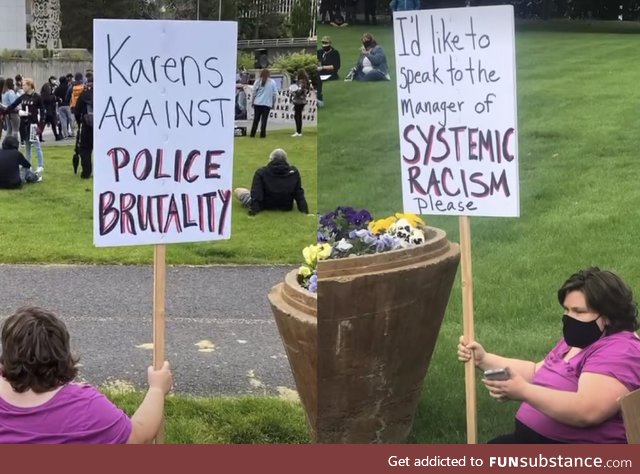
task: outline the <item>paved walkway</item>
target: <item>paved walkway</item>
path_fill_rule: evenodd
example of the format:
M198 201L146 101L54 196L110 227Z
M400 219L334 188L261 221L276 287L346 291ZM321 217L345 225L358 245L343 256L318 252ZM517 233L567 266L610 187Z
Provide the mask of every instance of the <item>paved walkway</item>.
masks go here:
M295 388L288 361L267 298L270 288L282 280L292 266L212 266L208 267L169 267L167 278L167 355L174 369L176 392L198 395L282 394L289 396ZM152 363L152 351L148 346L152 341L152 266L20 265L0 265L0 321L22 305L38 305L52 310L66 322L72 338L72 347L81 357L81 377L93 384L131 384L142 389L146 383L146 367Z

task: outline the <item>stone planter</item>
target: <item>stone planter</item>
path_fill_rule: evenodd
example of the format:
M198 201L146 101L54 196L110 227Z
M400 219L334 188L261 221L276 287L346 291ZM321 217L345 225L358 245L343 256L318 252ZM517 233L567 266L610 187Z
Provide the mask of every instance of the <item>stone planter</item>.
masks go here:
M404 443L410 431L422 388L453 284L460 256L458 245L449 242L444 231L427 227L425 244L412 248L358 257L321 261L318 266L318 297L297 286L296 271L287 274L285 281L272 289L269 298L307 416L314 441L322 443Z
M284 282L273 287L268 296L282 341L289 361L300 398L306 414L312 440L316 441L317 409L317 326L316 312L317 302L316 294L311 293L299 286L297 279L297 269L286 275Z

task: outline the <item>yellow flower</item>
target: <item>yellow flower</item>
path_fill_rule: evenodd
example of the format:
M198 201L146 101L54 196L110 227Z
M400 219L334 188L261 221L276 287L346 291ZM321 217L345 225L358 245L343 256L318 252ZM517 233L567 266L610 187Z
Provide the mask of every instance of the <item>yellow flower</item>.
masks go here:
M299 275L303 277L307 277L311 275L312 273L311 269L307 266L303 265L304 266L299 267L298 274Z
M318 244L318 260L323 260L329 258L331 255L332 249L331 245L327 243L322 243L324 244Z
M387 232L390 226L394 224L397 220L395 216L391 216L384 219L380 219L373 221L369 222L369 229L372 234L376 235Z
M318 245L309 245L303 249L303 255L306 265L312 268L315 268L318 258Z
M426 226L426 224L421 217L415 214L411 213L396 213L395 217L399 220L401 219L405 219L410 223L412 227L416 228L419 226Z

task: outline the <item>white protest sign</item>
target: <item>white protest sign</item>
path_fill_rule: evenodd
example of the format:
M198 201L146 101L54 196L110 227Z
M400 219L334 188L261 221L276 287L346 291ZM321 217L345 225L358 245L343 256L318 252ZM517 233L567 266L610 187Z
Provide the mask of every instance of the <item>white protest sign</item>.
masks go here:
M232 22L121 20L94 20L94 242L96 246L112 246L207 241L230 238L231 221L237 24Z
M420 214L483 216L519 216L519 197L514 30L513 6L481 7L394 12L394 24L403 201L405 211Z
M281 124L289 124L293 127L295 126L294 111L294 105L292 101L292 94L287 90L280 90L278 94L275 108L272 108L269 115L269 122ZM302 111L302 116L303 126L317 126L317 95L315 90L311 90L307 96L307 102ZM246 86L244 88L247 98L247 104L251 103L253 92L252 86ZM247 113L247 120L253 121L254 112L252 107L248 106Z

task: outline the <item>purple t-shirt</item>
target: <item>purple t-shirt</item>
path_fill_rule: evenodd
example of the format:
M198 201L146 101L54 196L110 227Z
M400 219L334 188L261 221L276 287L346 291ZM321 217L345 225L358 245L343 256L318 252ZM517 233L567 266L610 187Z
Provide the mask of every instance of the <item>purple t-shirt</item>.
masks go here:
M640 388L640 340L631 331L623 331L612 335L603 337L584 349L567 361L562 360L570 348L563 338L546 357L543 364L535 374L532 380L534 384L559 390L577 392L579 376L584 372L600 374L615 378L631 391ZM568 425L552 419L524 401L516 414L517 419L541 435L561 442L579 444L626 443L625 430L620 410L616 415L597 426L581 428Z
M126 443L131 433L132 425L128 416L95 388L86 384L70 383L61 388L51 399L39 406L26 408L18 407L10 404L0 397L0 443L23 444L113 444Z

